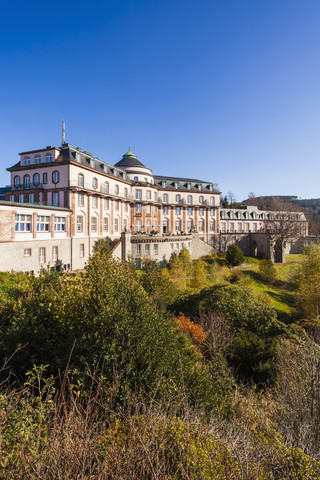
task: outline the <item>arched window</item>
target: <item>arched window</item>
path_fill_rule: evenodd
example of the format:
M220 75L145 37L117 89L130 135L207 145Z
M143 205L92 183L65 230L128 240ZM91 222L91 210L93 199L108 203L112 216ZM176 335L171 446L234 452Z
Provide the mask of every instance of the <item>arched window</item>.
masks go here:
M49 153L47 154L46 154L45 158L45 162L47 163L51 163L52 161L52 155L53 154Z
M24 178L24 188L29 188L30 186L30 177L29 175L25 175Z
M78 187L83 187L84 185L84 178L83 174L79 174L78 177Z
M176 196L176 201L179 202L180 202L181 198L181 196L182 195L178 194Z
M96 179L95 176L92 180L92 185L93 189L97 189L98 185L97 177Z
M204 199L204 197L202 196L199 197L199 202L202 203L203 203Z
M188 195L188 204L192 204L192 196L190 195Z
M119 186L117 185L115 185L115 194L118 195L119 193Z
M34 158L35 165L36 164L40 164L41 162L41 157L40 155L36 155Z
M127 200L128 197L128 190L126 187L124 190L124 195Z
M37 172L36 174L34 174L33 179L33 183L36 187L37 186L40 184L40 176Z
M168 196L169 195L165 194L163 196L163 201L164 203L168 203Z
M104 183L105 193L109 193L109 183L107 182Z
M211 206L214 206L215 204L215 200L213 196L212 198L211 196L210 201Z
M14 179L14 185L15 187L19 187L20 185L20 176L15 176Z
M60 178L60 174L59 171L54 171L52 174L52 182L55 184L59 183Z
M134 181L138 182L138 177L136 176L134 176Z

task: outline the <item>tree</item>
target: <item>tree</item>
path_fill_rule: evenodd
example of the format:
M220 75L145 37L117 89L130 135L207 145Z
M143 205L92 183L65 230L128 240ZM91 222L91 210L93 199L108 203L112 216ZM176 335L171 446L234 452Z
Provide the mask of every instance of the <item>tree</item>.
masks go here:
M235 266L239 265L243 263L244 257L242 250L237 246L238 245L233 244L228 247L228 249L226 255L226 259L229 264L230 265Z
M314 244L305 249L306 258L302 266L300 277L298 280L299 291L298 292L298 302L306 318L310 319L319 318L320 312L320 244Z

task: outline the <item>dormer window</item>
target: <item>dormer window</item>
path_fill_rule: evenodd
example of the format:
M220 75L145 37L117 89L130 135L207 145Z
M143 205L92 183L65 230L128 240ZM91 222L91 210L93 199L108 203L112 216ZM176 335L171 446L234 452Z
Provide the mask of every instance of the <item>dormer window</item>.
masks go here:
M45 158L45 162L47 163L51 163L52 161L52 155L53 154L49 153L47 154L46 154Z
M90 159L90 165L93 169L95 165L94 163L94 160L92 159Z
M166 181L162 181L162 187L165 188L166 188Z
M80 156L79 152L75 152L75 159L78 163L80 160Z
M191 183L188 183L187 186L188 190L191 190Z
M30 157L25 157L24 160L24 164L25 166L29 166L31 163Z
M178 186L178 182L174 182L174 188L176 188L177 190Z
M209 189L212 193L213 189L213 185L209 185Z
M41 162L41 157L40 155L36 155L34 158L34 163L36 164L40 164Z
M200 190L202 190L202 185L200 184L198 184L198 190L202 191Z

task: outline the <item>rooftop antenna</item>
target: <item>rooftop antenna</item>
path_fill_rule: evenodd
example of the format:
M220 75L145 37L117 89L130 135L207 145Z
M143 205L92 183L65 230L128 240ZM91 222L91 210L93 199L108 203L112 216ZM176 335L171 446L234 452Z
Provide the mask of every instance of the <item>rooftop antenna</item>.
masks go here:
M65 142L65 123L63 119L62 122L62 146Z

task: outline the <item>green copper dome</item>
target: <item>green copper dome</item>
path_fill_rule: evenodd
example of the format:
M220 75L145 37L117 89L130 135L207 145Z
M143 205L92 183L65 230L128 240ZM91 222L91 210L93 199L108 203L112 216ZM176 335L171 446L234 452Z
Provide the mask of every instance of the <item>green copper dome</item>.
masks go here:
M124 158L128 157L137 158L130 149L130 146L128 152L123 155L123 159Z
M119 162L114 165L121 168L130 167L142 167L147 168L146 166L141 163L130 149L130 146L128 152L124 154L122 158Z

